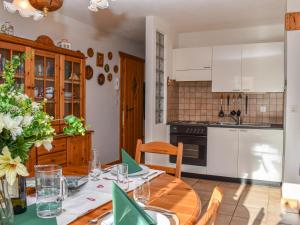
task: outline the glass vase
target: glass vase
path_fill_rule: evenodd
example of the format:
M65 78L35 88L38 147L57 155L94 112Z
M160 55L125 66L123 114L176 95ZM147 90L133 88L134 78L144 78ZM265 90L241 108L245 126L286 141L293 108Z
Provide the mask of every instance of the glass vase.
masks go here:
M26 178L21 176L17 176L16 179L16 180L13 185L8 185L8 190L11 200L13 206L13 210L15 215L21 214L25 212L26 212L27 208L26 193Z
M8 192L8 186L7 182L4 178L0 178L0 225L13 225L14 221L14 216L12 203Z

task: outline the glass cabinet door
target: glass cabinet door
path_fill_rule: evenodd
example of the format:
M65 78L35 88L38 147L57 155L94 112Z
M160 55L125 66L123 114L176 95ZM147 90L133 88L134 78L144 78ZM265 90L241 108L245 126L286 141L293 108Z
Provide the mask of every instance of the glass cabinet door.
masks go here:
M12 57L16 55L20 57L21 61L21 65L19 67L15 72L15 77L16 85L24 90L25 78L25 61L21 58L25 51L25 49L16 45L9 44L0 42L0 83L2 83L4 82L3 75L2 76L6 63L12 59Z
M64 62L64 115L62 116L66 116L72 114L76 116L77 117L81 117L82 112L81 111L81 91L82 93L81 86L81 65L82 67L80 60L67 57L66 58Z
M41 52L37 52L34 57L34 94L34 98L36 102L40 102L46 99L45 110L49 115L55 117L53 118L58 118L58 98L56 88L56 84L58 84L57 77L56 64L56 58L55 54L51 55L52 54L44 54Z

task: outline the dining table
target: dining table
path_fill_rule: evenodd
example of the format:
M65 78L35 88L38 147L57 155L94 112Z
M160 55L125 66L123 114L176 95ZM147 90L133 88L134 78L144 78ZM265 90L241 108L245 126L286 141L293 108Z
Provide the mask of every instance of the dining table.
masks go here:
M151 196L148 205L153 206L159 207L174 212L177 216L181 225L194 225L199 217L201 210L201 201L199 196L194 189L182 180L173 176L164 173L150 180L150 188ZM70 225L88 225L90 220L96 218L109 211L112 210L112 203L111 201L93 210L73 221ZM75 167L63 167L63 174L66 176L80 176L88 174L88 167L82 166ZM132 197L132 191L127 194Z

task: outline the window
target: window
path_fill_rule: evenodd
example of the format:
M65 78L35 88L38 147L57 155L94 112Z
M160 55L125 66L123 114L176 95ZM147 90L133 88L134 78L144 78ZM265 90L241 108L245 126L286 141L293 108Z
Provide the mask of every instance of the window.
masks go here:
M155 118L156 124L163 123L164 115L164 36L161 32L156 32L156 102L155 100L156 104L155 110L156 114Z

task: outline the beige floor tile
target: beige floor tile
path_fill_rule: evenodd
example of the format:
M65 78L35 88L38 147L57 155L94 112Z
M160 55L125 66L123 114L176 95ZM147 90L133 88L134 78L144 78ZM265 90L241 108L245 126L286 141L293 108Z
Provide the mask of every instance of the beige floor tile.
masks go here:
M253 221L249 219L245 218L235 217L233 217L231 221L230 225L267 225L267 223L266 222L259 219L257 219Z
M267 213L265 208L256 208L240 206L237 206L237 207L234 213L233 217L238 217L242 218L247 219L250 221L254 222L255 221L263 221L265 222L267 218Z
M218 213L224 215L226 215L233 216L236 206L235 204L231 204L221 203Z
M229 225L231 220L231 216L225 215L221 215L220 213L217 217L214 225Z
M182 180L191 186L195 185L199 180L199 179L192 178L182 177Z
M258 193L263 193L268 194L270 189L270 187L269 186L259 185L248 185L247 187L248 191L252 191Z
M220 184L222 182L214 181L200 179L193 187L195 190L200 190L205 191L212 192L214 188Z
M238 205L246 207L257 208L262 208L267 209L268 205L268 198L249 197L245 196L243 197L241 197L238 203Z
M198 194L201 201L201 202L204 201L208 201L210 198L212 193L210 192L199 190L195 190Z

